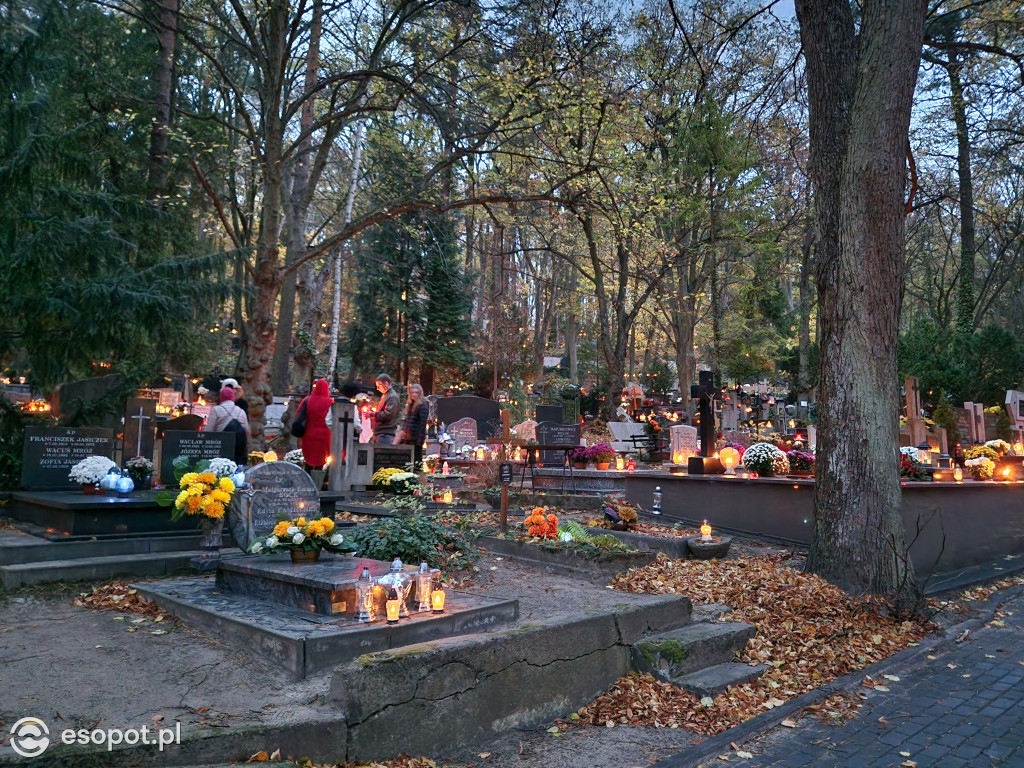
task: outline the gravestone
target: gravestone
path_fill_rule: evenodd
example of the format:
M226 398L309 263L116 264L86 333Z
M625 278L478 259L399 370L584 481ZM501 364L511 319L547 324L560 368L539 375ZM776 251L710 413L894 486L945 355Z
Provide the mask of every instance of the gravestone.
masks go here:
M698 385L691 385L691 398L699 400L700 426L700 443L701 453L704 457L713 455L715 436L714 402L721 394L721 390L714 386L714 377L712 371L698 371Z
M412 460L413 455L412 450L414 446L397 444L393 445L384 445L375 444L371 445L373 455L371 475L381 469L390 468L395 468L406 471Z
M912 445L917 445L926 440L927 428L921 416L921 405L919 381L917 377L907 376L904 384L906 403L907 428Z
M175 459L181 456L187 457L193 462L204 459L211 459L220 457L233 459L234 455L235 437L234 433L224 432L213 432L207 433L184 431L166 431L163 438L160 465L160 483L166 487L175 483L173 463Z
M111 429L93 428L64 428L26 427L24 436L21 487L27 490L64 490L78 487L77 483L69 479L68 474L73 466L83 459L94 454L111 458L113 449L113 433Z
M138 398L128 398L124 416L124 436L122 457L123 461L136 456L141 456L153 459L156 408L157 400Z
M360 421L357 404L343 398L335 401L331 408L332 416L331 453L332 460L328 475L328 486L331 491L349 491L355 488L363 488L371 483L372 467L369 458L371 447L360 442Z
M963 445L969 445L974 441L973 420L973 413L966 408L960 408L954 407L955 415L956 413L959 435L959 442Z
M304 470L289 462L275 461L257 465L245 471L248 487L235 493L228 514L228 525L235 541L243 551L247 551L252 542L271 533L281 514L292 520L301 516L319 518L320 514L319 494L314 481Z
M739 408L735 403L730 401L723 406L721 416L721 425L723 431L733 431L738 428L739 418Z
M538 422L531 419L528 419L521 423L512 427L511 430L519 440L529 442L537 442L537 426Z
M749 447L751 443L749 432L737 430L723 432L723 438L726 442L737 443L744 446L744 448Z
M465 418L473 419L476 423L478 432L473 444L480 442L485 442L491 439L500 439L501 431L500 406L496 401L476 396L469 395L440 398L437 403L437 419L449 426L449 434L451 424Z
M477 445L479 441L478 430L478 423L474 419L466 417L447 425L447 433L453 438L453 442L451 446L451 451L454 452L467 445L472 447Z
M550 422L558 424L562 424L564 420L564 408L560 405L537 405L535 408L535 418L538 423L546 422Z
M1024 392L1013 390L1006 391L1005 405L1011 424L1012 430L1017 433L1024 431Z
M580 424L565 425L557 422L539 422L536 429L537 441L541 445L550 449L541 451L541 459L545 466L562 466L565 460L565 451L557 448L574 448L580 445Z
M124 383L123 377L118 373L105 376L80 380L63 384L55 391L53 398L53 415L71 419L78 417L90 404L113 395ZM116 411L107 412L100 416L98 426L106 428L117 428L119 417Z
M698 442L698 429L687 425L675 425L670 428L671 456L674 463L682 465L686 465L690 457L698 454L697 446Z
M193 414L186 414L178 417L157 423L156 432L157 439L162 439L167 431L198 432L203 424L203 417Z

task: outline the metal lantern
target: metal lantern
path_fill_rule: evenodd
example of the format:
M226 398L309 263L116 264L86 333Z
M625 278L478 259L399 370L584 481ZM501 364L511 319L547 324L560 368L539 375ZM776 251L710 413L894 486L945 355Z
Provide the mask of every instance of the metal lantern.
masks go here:
M431 607L433 613L443 613L445 602L445 593L442 582L438 579L434 584L431 594Z
M922 442L917 447L917 459L919 463L925 466L931 466L931 446L926 442Z

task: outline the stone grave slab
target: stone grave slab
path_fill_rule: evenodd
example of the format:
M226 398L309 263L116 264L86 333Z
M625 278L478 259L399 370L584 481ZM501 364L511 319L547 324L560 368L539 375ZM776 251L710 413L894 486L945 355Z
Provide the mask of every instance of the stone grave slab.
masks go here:
M689 458L698 454L697 446L698 442L698 429L687 425L676 425L670 427L671 455L672 461L677 464L686 464Z
M359 623L351 618L323 615L221 590L206 577L151 582L136 585L140 592L165 610L195 627L230 642L233 646L257 655L286 670L297 680L319 673L368 653L482 631L518 619L519 601L478 596L447 590L444 614L410 612L410 616L391 626L379 619L371 623ZM238 555L237 559L249 560L257 557ZM222 558L221 566L236 558Z
M466 446L472 447L477 445L480 439L478 432L478 424L476 420L466 417L456 421L447 425L447 430L449 434L454 439L450 449L453 453Z
M175 459L181 456L187 457L192 461L222 457L234 459L234 434L226 432L209 432L205 433L186 431L165 431L161 451L161 459L159 467L161 484L168 487L175 485L173 463Z
M42 536L54 540L72 540L78 537L93 539L159 535L180 532L194 531L198 526L195 518L184 517L176 521L172 520L169 509L156 504L153 492L143 491L124 496L86 494L80 491L59 491L41 492L27 491L12 493L7 512L14 519L32 524L43 529Z
M124 435L122 461L137 456L141 456L152 459L154 450L154 437L157 400L140 398L129 398L126 405L124 416Z
M111 429L95 428L69 428L27 427L25 431L22 456L23 460L21 480L21 486L27 490L60 490L77 488L78 484L68 478L68 474L73 466L83 459L94 454L111 458L113 449L113 433Z
M477 423L478 435L475 442L484 442L493 438L500 438L501 432L500 406L496 401L471 395L440 398L437 403L437 418L449 426L454 422L464 418L472 419Z
M216 580L217 587L234 594L245 595L321 615L336 615L351 618L358 613L356 582L363 567L368 568L373 579L389 574L390 563L371 559L322 553L319 562L308 564L293 564L288 555L260 556L224 559L219 565ZM378 614L383 614L386 596L381 588L375 596ZM410 611L417 610L412 589L406 597ZM418 567L406 564L404 572L414 573Z
M281 516L293 519L300 517L320 517L319 493L314 481L302 468L285 461L275 461L257 465L245 471L248 487L235 493L228 511L228 526L236 543L245 552L256 539L270 534Z

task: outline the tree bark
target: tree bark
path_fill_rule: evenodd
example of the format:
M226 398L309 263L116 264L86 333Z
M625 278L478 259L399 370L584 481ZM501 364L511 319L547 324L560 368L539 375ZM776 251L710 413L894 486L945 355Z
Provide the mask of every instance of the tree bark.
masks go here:
M956 129L960 219L960 262L957 281L956 322L957 331L967 337L974 331L975 304L975 235L973 185L971 166L971 151L964 96L964 90L961 78L962 62L955 51L950 53L949 60L945 68L949 76L951 106Z
M150 138L148 186L150 198L160 210L164 207L169 176L168 169L171 113L173 104L175 59L174 55L177 37L178 0L159 0L156 19L159 66L156 75L154 89L154 99L155 113Z
M800 297L798 307L799 324L798 335L798 365L797 388L799 399L810 401L810 364L811 342L810 324L811 308L813 303L811 293L811 284L813 249L813 235L810 230L805 237L802 249L802 260L800 270L799 287Z
M881 594L903 608L915 605L919 596L914 570L908 556L902 522L898 455L896 342L902 296L906 154L911 106L921 50L926 0L866 1L858 31L847 0L795 0L807 67L811 141L811 172L820 238L816 271L819 301L821 365L815 528L806 568L854 594Z

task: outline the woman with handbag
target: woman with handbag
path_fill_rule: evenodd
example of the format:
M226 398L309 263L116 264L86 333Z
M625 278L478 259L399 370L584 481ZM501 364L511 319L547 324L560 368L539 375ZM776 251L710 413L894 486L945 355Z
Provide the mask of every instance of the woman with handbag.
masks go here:
M423 445L426 438L426 426L429 414L429 404L425 399L423 389L420 384L410 384L408 391L404 423L397 440L398 443L413 445L413 455L414 471L419 471L422 465Z
M333 399L330 395L328 382L321 378L315 382L312 393L302 401L293 419L291 428L292 434L300 437L300 444L307 469L322 469L326 464L330 449L331 430L326 424L326 417L333 403Z

